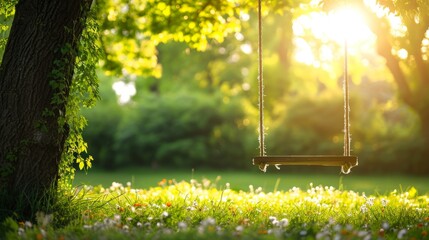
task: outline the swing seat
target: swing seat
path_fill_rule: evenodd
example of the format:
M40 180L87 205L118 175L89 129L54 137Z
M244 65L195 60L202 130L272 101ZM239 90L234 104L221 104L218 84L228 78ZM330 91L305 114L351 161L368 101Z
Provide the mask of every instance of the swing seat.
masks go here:
M358 160L357 156L330 155L273 155L271 156L259 156L253 158L253 164L259 166L260 170L266 171L267 166L272 165L278 166L279 165L291 165L296 166L301 165L310 166L308 165L331 166L341 166L341 173L348 174L352 168L358 165Z

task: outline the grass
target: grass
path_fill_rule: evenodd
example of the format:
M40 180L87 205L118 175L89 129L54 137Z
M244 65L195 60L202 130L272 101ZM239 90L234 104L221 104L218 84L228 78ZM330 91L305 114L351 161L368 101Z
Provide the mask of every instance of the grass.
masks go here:
M416 188L420 194L424 194L429 193L429 176L393 175L357 175L353 173L346 175L340 175L335 169L330 172L322 174L308 173L295 173L281 172L271 169L267 173L263 173L258 170L240 171L187 170L182 170L160 169L156 170L143 168L130 168L118 171L110 171L90 170L88 174L81 172L77 173L74 185L78 186L83 184L96 186L100 184L104 186L110 186L113 181L124 183L131 182L134 187L146 189L157 185L158 182L163 179L174 179L178 181L195 179L200 180L205 177L210 180L214 180L220 175L219 187L225 186L229 182L233 189L238 190L248 190L250 185L257 187L262 187L263 191L288 190L295 186L304 189L308 187L311 182L315 185L332 186L338 189L349 190L371 194L386 194L395 190L404 191L412 186Z
M147 169L128 169L116 172L90 171L88 175L80 173L76 176L75 187L66 192L60 200L61 206L70 206L53 213L37 213L37 220L17 222L8 218L0 227L5 239L429 239L429 199L427 177L395 176L368 176L328 174L294 174L282 172L262 173L254 171L239 172L151 170ZM58 227L59 218L68 224Z
M16 223L10 219L2 224L7 226L6 236L12 239L20 238L39 239L253 239L427 239L429 228L429 195L418 195L414 188L401 192L395 191L385 195L368 195L352 191L339 190L332 187L310 185L307 189L294 188L284 191L264 191L260 188L249 187L248 191L237 191L226 185L205 179L200 181L192 180L188 182L163 179L150 189L135 189L130 182L126 186L117 182L105 187L80 186L74 189L69 204L75 207L81 216L64 228L54 229L51 222L61 213L47 214L38 213L38 219L35 223L29 222Z

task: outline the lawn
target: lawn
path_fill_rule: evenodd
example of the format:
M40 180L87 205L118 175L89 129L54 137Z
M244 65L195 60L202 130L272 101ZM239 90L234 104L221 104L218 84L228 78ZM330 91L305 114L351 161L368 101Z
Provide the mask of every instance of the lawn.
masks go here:
M388 176L378 176L340 175L335 172L330 174L290 173L271 170L268 174L252 170L246 171L160 170L132 168L113 172L92 170L87 173L79 172L76 176L74 189L65 191L50 213L38 213L36 221L25 221L17 222L12 219L8 219L0 225L4 239L429 239L429 196L428 177L417 177L396 175Z
M181 170L134 168L130 168L116 171L109 171L91 170L86 174L82 171L77 173L74 183L75 186L86 184L87 185L98 185L109 186L114 182L124 183L131 182L134 187L147 189L155 186L163 179L174 179L177 181L189 181L192 179L200 180L204 178L214 181L218 178L217 183L218 188L224 188L228 182L233 190L248 190L250 185L257 187L262 187L263 191L288 190L295 186L304 189L309 188L310 182L314 185L332 186L338 189L349 190L371 194L386 194L395 190L404 191L412 186L416 188L420 194L424 194L429 193L429 176L393 175L359 175L352 173L348 175L340 175L335 169L328 173L319 174L311 173L296 173L280 172L274 169L270 169L266 174L255 169L247 171L225 171L203 170Z
M125 184L113 183L104 187L78 186L72 193L71 197L63 199L63 204L68 207L66 212L50 214L39 213L36 222L21 222L17 223L10 219L3 224L7 228L6 239L221 239L429 239L429 195L419 195L414 188L402 192L396 191L383 195L375 195L337 189L333 187L310 185L303 189L295 187L285 191L265 191L258 187L248 187L248 191L238 191L231 189L230 185L204 179L200 180L180 181L164 179L147 189L134 188L131 182ZM55 223L66 216L70 214L78 214L76 218L65 227L55 228ZM158 177L163 175L151 175Z

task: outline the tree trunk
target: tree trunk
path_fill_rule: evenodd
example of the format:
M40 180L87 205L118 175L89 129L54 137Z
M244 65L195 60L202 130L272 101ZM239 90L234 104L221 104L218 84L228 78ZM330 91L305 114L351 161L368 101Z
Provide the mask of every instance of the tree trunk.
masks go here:
M429 108L426 108L426 109L419 113L419 115L421 123L421 131L423 138L423 160L427 161L429 154ZM429 165L427 164L425 164L425 169L427 174L429 171ZM427 103L429 103L429 99L428 98Z
M410 33L405 44L401 42L400 46L406 49L409 55L409 59L407 65L408 69L404 70L405 69L401 64L401 59L392 53L393 46L399 38L392 37L391 32L391 27L387 19L381 19L364 4L362 0L359 0L357 4L360 6L369 22L369 26L373 32L377 37L376 46L378 54L385 59L387 68L389 69L398 88L399 98L407 105L418 115L420 122L421 135L423 139L423 148L419 149L419 153L414 161L416 166L411 171L415 173L427 173L429 170L428 164L423 164L423 161L427 162L427 157L429 154L429 148L425 147L429 145L429 98L428 94L429 90L429 63L423 60L422 56L421 43L425 37L429 24L429 20L426 7L422 5L417 9L425 14L420 14L420 21L417 23L415 19L405 15L401 15L401 18ZM409 72L416 73L415 75L409 74ZM417 157L420 153L422 157Z
M20 0L16 7L16 12L0 69L0 208L0 219L15 213L20 217L29 219L39 210L43 211L50 201L49 194L56 185L58 178L58 170L65 140L68 134L66 125L59 126L58 121L59 117L64 116L69 91L69 87L72 80L78 41L82 32L85 17L90 8L91 0L75 0L71 1L55 0Z

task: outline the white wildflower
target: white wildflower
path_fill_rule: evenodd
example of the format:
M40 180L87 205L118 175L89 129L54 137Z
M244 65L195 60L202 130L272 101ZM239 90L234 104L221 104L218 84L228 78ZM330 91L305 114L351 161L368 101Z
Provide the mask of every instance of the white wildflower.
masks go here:
M42 212L38 212L36 213L37 223L43 227L46 227L51 221L52 223L53 217L53 215L51 214L46 214Z
M373 197L371 197L367 199L367 205L372 206L373 206L375 198Z
M26 221L24 224L26 228L32 228L33 225L32 224L30 221Z
M279 223L280 227L284 227L283 228L288 226L289 224L289 220L285 218L281 219Z
M273 220L272 223L272 225L278 227L279 225L279 221L277 220Z
M202 181L204 189L205 188L209 188L209 187L211 183L211 181L207 179L204 178Z
M338 224L337 224L333 227L334 231L339 232L342 228L342 226Z
M90 225L83 225L83 228L88 230L92 228L92 226Z
M346 230L350 232L353 230L353 226L351 224L347 224L345 227Z
M357 235L359 238L363 238L369 234L367 231L361 231L363 230L359 231L358 231Z
M178 228L181 230L186 230L188 227L186 223L187 222L184 222L182 221L178 223Z
M198 233L200 234L204 234L205 230L205 227L201 225L199 226L198 227Z
M186 208L188 211L192 211L196 210L196 208L192 206L190 206Z
M366 205L364 204L363 204L360 209L362 213L366 213L368 209Z
M19 236L23 236L25 234L25 230L24 229L20 227L19 229L18 227L18 234Z
M407 232L407 230L405 229L403 229L399 231L397 237L399 239L403 239L405 236Z
M315 237L317 239L330 239L328 234L325 232L318 232Z
M201 224L202 225L204 226L215 225L216 222L214 218L208 217L208 218L202 221Z
M42 234L43 238L46 238L47 235L45 230L41 228L39 229L41 234Z

